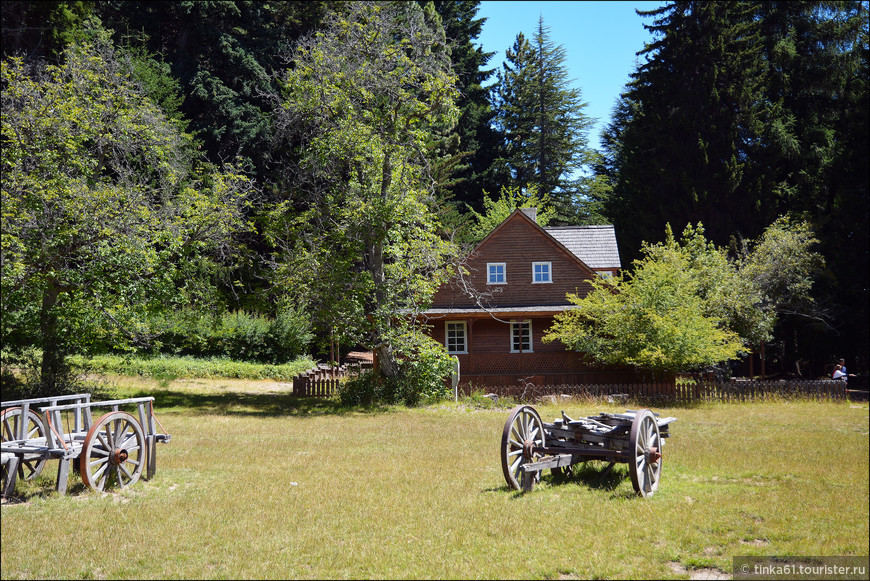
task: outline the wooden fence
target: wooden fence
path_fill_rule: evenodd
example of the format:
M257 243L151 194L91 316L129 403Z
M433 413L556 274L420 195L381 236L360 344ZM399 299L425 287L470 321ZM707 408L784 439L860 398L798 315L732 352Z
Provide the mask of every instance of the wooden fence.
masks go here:
M319 397L328 397L337 393L342 380L339 378L314 378L310 379L305 376L294 378L293 385L293 393L298 396Z
M682 403L708 401L733 402L785 398L820 400L845 400L847 396L846 384L841 381L825 380L779 381L735 381L722 383L710 382L689 384L655 383L568 385L538 385L530 384L511 386L485 387L486 391L504 397L512 397L522 401L536 401L549 396L565 396L596 399L610 398L615 399L621 398L641 401ZM464 392L467 396L471 389L465 388Z
M677 383L672 380L664 383L623 383L539 385L529 382L513 385L485 386L484 391L503 397L512 397L521 401L537 401L549 396L565 396L596 399L629 399L639 401L684 403L706 401L733 402L762 400L776 398L823 400L846 400L849 396L846 382L831 380L786 380L764 381L759 380L723 382ZM293 393L299 396L316 397L329 397L337 393L342 382L346 377L360 372L358 366L334 368L323 366L297 376L293 381ZM471 392L472 386L460 385L461 392L468 396Z
M327 365L320 365L293 378L293 393L298 396L327 397L336 394L343 380L349 376L359 374L362 368L360 364L351 363L335 367Z

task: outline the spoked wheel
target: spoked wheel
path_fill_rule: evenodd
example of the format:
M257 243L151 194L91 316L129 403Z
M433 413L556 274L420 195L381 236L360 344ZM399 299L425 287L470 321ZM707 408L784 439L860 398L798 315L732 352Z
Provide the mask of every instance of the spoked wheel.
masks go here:
M629 471L633 486L638 495L644 497L652 496L658 487L661 475L662 465L662 443L656 419L650 410L645 409L637 412L630 431L629 448L632 455L629 461Z
M519 405L512 410L504 427L501 445L501 457L504 476L508 485L517 490L522 489L522 465L540 456L529 451L534 446L545 447L545 438L542 419L533 407L525 405ZM541 477L539 471L537 478Z
M129 412L113 411L102 416L90 429L85 438L79 462L82 480L86 486L101 491L108 487L116 486L124 488L133 484L140 478L146 457L144 433L138 421Z
M33 410L28 410L26 418L22 415L23 409L19 407L14 407L3 410L0 422L2 426L2 441L19 440L22 422L26 422L23 437L28 440L40 438L45 439L46 434L42 419ZM36 454L25 454L19 464L17 476L23 480L32 480L39 476L46 462L45 458Z

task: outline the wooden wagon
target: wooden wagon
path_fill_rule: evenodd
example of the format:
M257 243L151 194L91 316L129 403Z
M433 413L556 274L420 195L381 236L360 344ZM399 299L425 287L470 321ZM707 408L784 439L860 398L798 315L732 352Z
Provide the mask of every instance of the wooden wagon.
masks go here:
M545 468L560 476L570 475L571 467L581 462L596 460L608 462L605 471L610 471L616 463L627 463L633 486L638 495L645 497L650 496L657 490L662 473L664 440L669 437L668 425L677 418L661 418L649 410L628 410L623 413L604 413L575 420L564 414L552 423L545 423L533 407L521 404L512 410L505 424L501 444L501 458L504 475L508 486L530 492Z
M39 476L48 460L59 459L56 490L66 493L70 468L80 472L83 483L92 489L125 488L137 482L144 472L146 480L156 473L156 443L169 443L171 436L157 431L158 422L153 411L153 397L148 397L92 402L90 394L73 395L2 402L0 425L2 429L2 493L4 497L12 494L18 478L31 480ZM123 411L121 406L136 407L136 415ZM110 408L94 420L94 411L99 408Z

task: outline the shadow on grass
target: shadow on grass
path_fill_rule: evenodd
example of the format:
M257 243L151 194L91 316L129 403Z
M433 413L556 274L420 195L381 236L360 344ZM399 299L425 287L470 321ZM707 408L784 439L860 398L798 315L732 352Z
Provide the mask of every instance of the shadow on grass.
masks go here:
M548 482L553 486L576 485L598 490L615 491L629 476L628 471L620 464L611 465L607 462L595 461L581 462L570 466L566 472L561 474L551 472L549 476L544 476L543 481Z
M157 414L178 410L204 415L228 415L270 417L291 416L302 417L328 415L344 415L352 413L382 414L391 412L392 408L386 405L360 406L345 406L333 398L299 397L292 394L270 394L234 392L208 393L196 393L170 390L157 392L143 389L130 397L140 397L151 396L155 397L154 406Z
M627 491L617 490L623 482L629 479L628 470L620 464L616 464L608 470L606 462L592 461L583 462L570 466L568 471L561 474L546 470L542 475L541 482L555 488L567 486L583 486L590 489L606 491L611 493L610 497L630 499L638 497L633 488ZM483 492L509 493L512 500L522 498L526 493L505 484L501 486L488 488Z

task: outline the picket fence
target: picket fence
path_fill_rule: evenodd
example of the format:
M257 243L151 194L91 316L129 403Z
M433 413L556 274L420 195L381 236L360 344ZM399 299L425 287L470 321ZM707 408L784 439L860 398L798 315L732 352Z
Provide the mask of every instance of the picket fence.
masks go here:
M343 380L349 376L358 374L361 370L361 365L352 363L336 367L320 365L293 378L293 393L298 396L317 397L328 397L337 393Z
M594 399L628 399L645 402L686 402L716 401L723 402L752 401L779 398L822 400L845 400L847 396L846 384L842 381L824 380L788 380L766 381L755 380L749 381L682 383L655 383L564 385L526 385L486 387L486 391L501 397L511 397L521 401L537 401L554 396L558 398L563 396ZM472 390L466 389L466 395Z
M511 397L521 401L535 402L551 396L559 397L563 396L594 399L630 399L635 401L660 402L694 402L709 401L730 402L763 400L777 398L806 399L823 401L848 399L847 384L843 381L825 380L778 380L772 381L752 380L748 381L680 383L651 383L560 385L537 385L530 383L522 385L486 386L485 391L501 397ZM329 397L337 393L344 378L357 372L357 369L325 369L312 370L293 379L293 393L299 396L316 397ZM464 385L461 389L465 395L470 395L472 387Z

